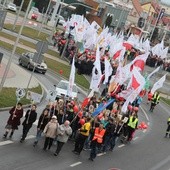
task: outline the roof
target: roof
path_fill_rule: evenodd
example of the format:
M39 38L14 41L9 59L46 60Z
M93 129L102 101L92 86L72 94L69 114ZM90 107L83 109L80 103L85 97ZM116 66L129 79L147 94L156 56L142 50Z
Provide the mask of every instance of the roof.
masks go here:
M139 15L143 12L143 10L139 1L140 0L132 0L132 3L136 10Z

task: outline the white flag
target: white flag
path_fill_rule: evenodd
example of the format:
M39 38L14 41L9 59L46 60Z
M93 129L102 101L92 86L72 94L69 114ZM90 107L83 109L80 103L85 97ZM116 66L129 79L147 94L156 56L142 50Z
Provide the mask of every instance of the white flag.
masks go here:
M153 95L155 91L163 86L163 84L166 79L166 75L165 75L157 81L153 86L151 90L151 92Z
M92 72L92 76L90 85L90 89L91 89L97 92L99 91L99 86L101 78L101 74L99 74L99 73L95 66L94 65Z
M161 55L161 59L167 58L168 51L169 47L166 47L163 51L162 49Z
M130 63L125 66L123 68L120 63L117 69L116 74L113 80L114 81L117 83L121 84L120 85L124 84L125 81L127 81L131 74L130 72L130 68L131 64Z
M125 113L127 112L127 108L129 103L129 100L126 100L123 105L121 109L122 112Z
M113 70L111 65L108 59L105 57L105 78L103 84L109 83L108 82L109 76L111 75Z
M73 56L73 59L71 69L69 80L69 85L68 86L67 93L69 97L72 97L73 85L74 85L75 77L75 70L76 72L75 64L75 60Z
M159 71L160 67L161 66L158 67L147 76L148 81L152 76L154 74Z
M150 51L151 47L150 46L150 42L147 38L147 40L143 42L142 47L145 51L146 52Z

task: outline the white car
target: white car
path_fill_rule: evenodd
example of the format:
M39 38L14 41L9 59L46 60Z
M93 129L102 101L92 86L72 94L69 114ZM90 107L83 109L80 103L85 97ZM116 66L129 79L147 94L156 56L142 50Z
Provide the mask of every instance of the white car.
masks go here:
M15 12L17 11L17 9L16 5L10 2L7 6L7 9L12 11Z
M61 98L63 96L67 98L65 99L69 98L68 94L68 90L69 82L65 80L61 80L56 87L57 97L57 98ZM78 92L77 85L75 84L73 85L72 98L77 98Z

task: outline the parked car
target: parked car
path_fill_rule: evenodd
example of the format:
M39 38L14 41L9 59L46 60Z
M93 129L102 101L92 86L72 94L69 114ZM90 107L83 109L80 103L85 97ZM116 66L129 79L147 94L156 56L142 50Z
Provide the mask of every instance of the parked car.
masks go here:
M16 12L17 10L17 9L16 5L10 2L7 6L7 9L11 11Z
M56 19L55 17L56 21L58 18L58 21L56 23L56 27L59 25L63 26L65 23L66 22L64 18L60 15L56 15Z
M32 70L33 70L35 66L35 71L39 72L40 73L45 74L47 70L47 66L44 62L40 63L40 64L33 61L34 53L28 52L27 53L23 53L19 58L19 64L25 67L27 67L27 69Z
M59 25L63 26L65 23L66 22L64 18L63 17L63 16L56 14L55 19L54 18L56 25L56 27ZM52 20L51 19L51 15L48 16L48 21Z
M57 98L61 98L63 95L67 100L69 98L68 94L68 90L69 82L65 80L61 80L56 87L57 97ZM78 93L78 89L76 84L73 85L72 98L77 98Z

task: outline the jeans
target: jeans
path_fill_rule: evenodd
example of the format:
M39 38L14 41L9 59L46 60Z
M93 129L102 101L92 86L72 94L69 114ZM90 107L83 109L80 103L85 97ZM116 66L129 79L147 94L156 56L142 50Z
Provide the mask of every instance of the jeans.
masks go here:
M90 147L90 145L89 142L90 144L91 135L90 133L88 137L85 141L84 148L87 149L91 148Z
M107 151L109 149L111 141L111 137L112 136L109 135L105 136L105 137L103 149L103 152Z
M96 157L98 149L101 147L101 144L97 143L97 141L92 141L91 143L91 147L90 158L93 159Z
M115 146L117 138L117 136L116 135L112 135L110 143L111 145L110 149L113 150Z
M39 129L41 130L37 130L37 132L35 142L37 142L38 144L38 142L41 137L41 133L42 135L43 130Z
M55 153L59 154L64 144L64 142L57 141L57 148Z

